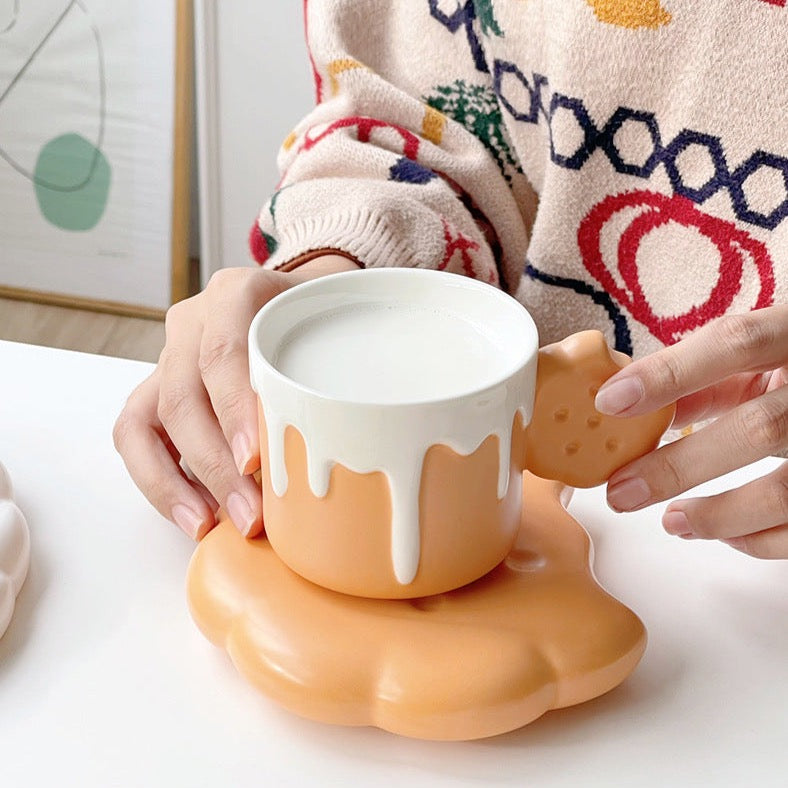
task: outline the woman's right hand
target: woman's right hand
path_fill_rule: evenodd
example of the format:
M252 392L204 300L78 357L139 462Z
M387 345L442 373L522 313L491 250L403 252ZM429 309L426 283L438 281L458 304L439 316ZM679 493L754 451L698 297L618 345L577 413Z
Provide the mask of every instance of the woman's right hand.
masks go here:
M247 333L253 317L264 304L291 286L329 273L357 269L351 259L326 253L287 273L247 268L224 269L214 274L203 292L168 309L166 320L166 342L154 372L131 393L115 425L112 438L133 480L158 511L194 539L201 539L213 526L220 503L244 536L254 536L262 529L262 503L260 489L251 476L261 465L256 398L251 388L247 352Z

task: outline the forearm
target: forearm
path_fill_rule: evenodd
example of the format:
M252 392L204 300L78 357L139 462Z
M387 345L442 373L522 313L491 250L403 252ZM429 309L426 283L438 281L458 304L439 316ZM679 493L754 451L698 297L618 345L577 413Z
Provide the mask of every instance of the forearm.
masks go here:
M310 46L321 88L319 104L286 140L279 159L282 176L279 190L261 212L252 238L256 259L268 267L287 271L295 260L314 250L329 249L358 260L364 267L411 266L447 270L470 275L511 290L517 285L527 245L527 231L515 197L526 182L512 153L498 156L490 139L480 139L472 119L495 104L489 74L478 70L464 46L440 27L432 27L428 4L417 0L391 4L337 0L312 0L309 5ZM376 22L358 36L358 19L368 17ZM434 31L434 36L424 36L424 26Z

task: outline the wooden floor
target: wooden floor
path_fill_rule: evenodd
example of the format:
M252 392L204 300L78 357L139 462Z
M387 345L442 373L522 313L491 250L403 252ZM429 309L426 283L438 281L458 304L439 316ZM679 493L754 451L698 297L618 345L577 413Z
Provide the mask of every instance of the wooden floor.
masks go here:
M0 339L140 360L156 362L164 343L164 321L119 316L63 307L44 305L0 298Z

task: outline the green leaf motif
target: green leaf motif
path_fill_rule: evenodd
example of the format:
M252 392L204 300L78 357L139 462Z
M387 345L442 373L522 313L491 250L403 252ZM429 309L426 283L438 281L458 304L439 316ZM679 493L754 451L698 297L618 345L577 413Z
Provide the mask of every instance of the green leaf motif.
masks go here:
M474 6L481 25L482 33L485 35L493 34L500 37L504 35L494 15L492 0L475 0Z
M494 92L491 88L481 85L468 84L460 79L450 85L436 86L432 95L423 98L426 103L462 125L482 142L494 158L505 179L511 184L514 174L522 174L522 170L509 144L500 105Z
M277 249L279 244L275 237L261 230L261 233L268 249L269 254L274 254Z

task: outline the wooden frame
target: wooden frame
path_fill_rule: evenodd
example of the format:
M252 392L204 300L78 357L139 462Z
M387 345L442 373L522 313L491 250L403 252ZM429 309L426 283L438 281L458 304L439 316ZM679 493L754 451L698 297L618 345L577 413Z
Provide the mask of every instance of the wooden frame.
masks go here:
M175 91L173 169L172 229L171 256L171 302L175 303L190 295L190 264L189 251L191 164L194 108L193 100L194 60L194 16L192 0L176 0Z
M174 101L172 120L171 212L169 254L169 277L161 298L172 304L192 294L193 271L198 262L189 256L191 187L191 166L194 110L192 85L194 76L193 0L171 0L174 4ZM167 306L155 306L138 303L129 303L111 298L88 297L38 286L27 287L14 283L0 285L0 297L81 308L101 312L156 319L162 319ZM66 11L76 6L85 11L91 0L77 0L66 5ZM0 245L0 259L6 250ZM0 86L0 97L4 87Z

